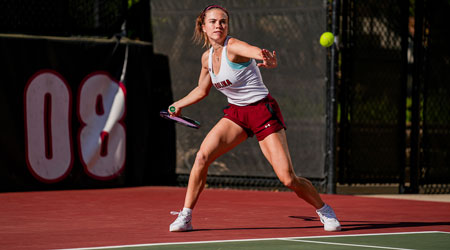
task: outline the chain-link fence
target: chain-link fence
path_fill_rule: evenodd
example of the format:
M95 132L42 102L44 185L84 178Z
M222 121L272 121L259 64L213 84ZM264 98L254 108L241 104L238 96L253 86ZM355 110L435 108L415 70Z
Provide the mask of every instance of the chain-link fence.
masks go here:
M263 78L271 93L279 102L288 127L287 134L296 173L311 179L324 192L329 172L326 166L330 150L326 136L334 136L332 129L327 132L329 114L327 108L327 93L330 89L327 70L326 51L317 42L321 33L331 26L331 3L338 3L339 41L337 45L336 86L338 96L337 165L337 181L341 184L394 183L399 185L401 192L450 193L450 164L450 50L446 43L449 30L444 20L450 9L449 0L365 0L293 1L287 0L273 1L255 0L251 1L221 0L215 2L229 9L231 35L260 47L278 51L278 69L262 70ZM110 37L116 35L152 42L156 52L168 57L171 82L174 99L181 98L196 85L200 68L200 56L204 50L191 42L195 17L210 2L205 0L132 0L43 0L39 1L3 0L0 7L0 33L63 36L89 36ZM209 183L216 186L281 187L272 169L263 156L255 140L248 140L211 165ZM185 114L196 118L202 122L203 127L199 132L176 127L176 174L185 182L202 139L221 116L221 107L226 106L226 98L213 89L209 97L201 103L184 110Z
M398 184L399 192L448 193L450 176L450 99L449 76L450 52L445 43L449 28L441 21L450 9L450 2L445 0L437 1L420 0L414 1L349 1L342 1L341 37L342 37L339 92L340 104L338 178L339 184Z
M412 164L412 171L414 178L418 178L418 183L420 188L419 192L434 193L450 193L450 83L450 50L447 42L448 38L448 34L450 30L443 20L450 10L450 2L441 0L437 1L425 0L427 1L417 1L419 5L416 9L416 27L420 26L417 31L415 38L415 42L421 46L415 46L419 49L415 54L418 62L423 63L415 68L417 70L416 81L417 89L421 92L417 101L420 107L418 117L419 134L418 139L415 143L419 144L418 166Z
M406 66L404 55L404 42L406 38L408 10L405 6L405 1L343 1L343 14L347 16L344 20L342 37L343 41L342 79L339 92L341 107L340 124L338 181L343 184L350 183L400 183L404 164L405 118L405 105L404 101L406 84L405 80Z

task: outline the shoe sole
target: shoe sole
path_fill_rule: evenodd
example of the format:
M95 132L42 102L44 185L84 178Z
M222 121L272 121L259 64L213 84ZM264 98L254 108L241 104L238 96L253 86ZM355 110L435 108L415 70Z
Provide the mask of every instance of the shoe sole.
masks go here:
M338 228L330 228L332 229L328 228L324 228L325 231L332 232L341 231L341 227L336 227Z
M174 229L170 228L169 231L172 232L183 232L192 231L193 229L193 227L191 226L185 229L179 228L181 229Z

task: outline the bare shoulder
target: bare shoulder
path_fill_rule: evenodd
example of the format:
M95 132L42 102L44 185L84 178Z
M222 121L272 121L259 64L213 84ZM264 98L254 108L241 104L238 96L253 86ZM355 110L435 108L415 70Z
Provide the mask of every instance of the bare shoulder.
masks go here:
M231 47L238 45L238 46L241 45L247 45L249 44L245 42L236 38L232 37L228 40L228 46L233 46Z

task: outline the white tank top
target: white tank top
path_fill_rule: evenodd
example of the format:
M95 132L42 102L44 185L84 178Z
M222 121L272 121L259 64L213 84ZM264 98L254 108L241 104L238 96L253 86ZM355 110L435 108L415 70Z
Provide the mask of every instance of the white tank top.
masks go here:
M213 47L211 47L209 55L208 68L214 87L224 94L227 98L229 103L240 106L245 106L258 101L266 97L269 92L262 79L260 71L254 59L250 59L247 63L234 63L230 61L227 56L227 44L230 37L227 37L224 44L222 51L220 70L217 75L214 74L212 62Z

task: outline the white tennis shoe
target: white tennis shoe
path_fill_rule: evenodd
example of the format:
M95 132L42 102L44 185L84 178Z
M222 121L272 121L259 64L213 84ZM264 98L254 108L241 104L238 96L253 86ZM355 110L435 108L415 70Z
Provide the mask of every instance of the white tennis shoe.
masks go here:
M169 212L173 215L178 215L178 216L174 222L170 225L170 231L173 232L180 232L189 231L193 230L192 223L191 225L192 216L191 214L187 212L182 211L180 212Z
M316 210L316 211L319 216L321 221L324 225L324 230L327 231L339 231L341 230L341 226L332 208L326 204L320 209Z

